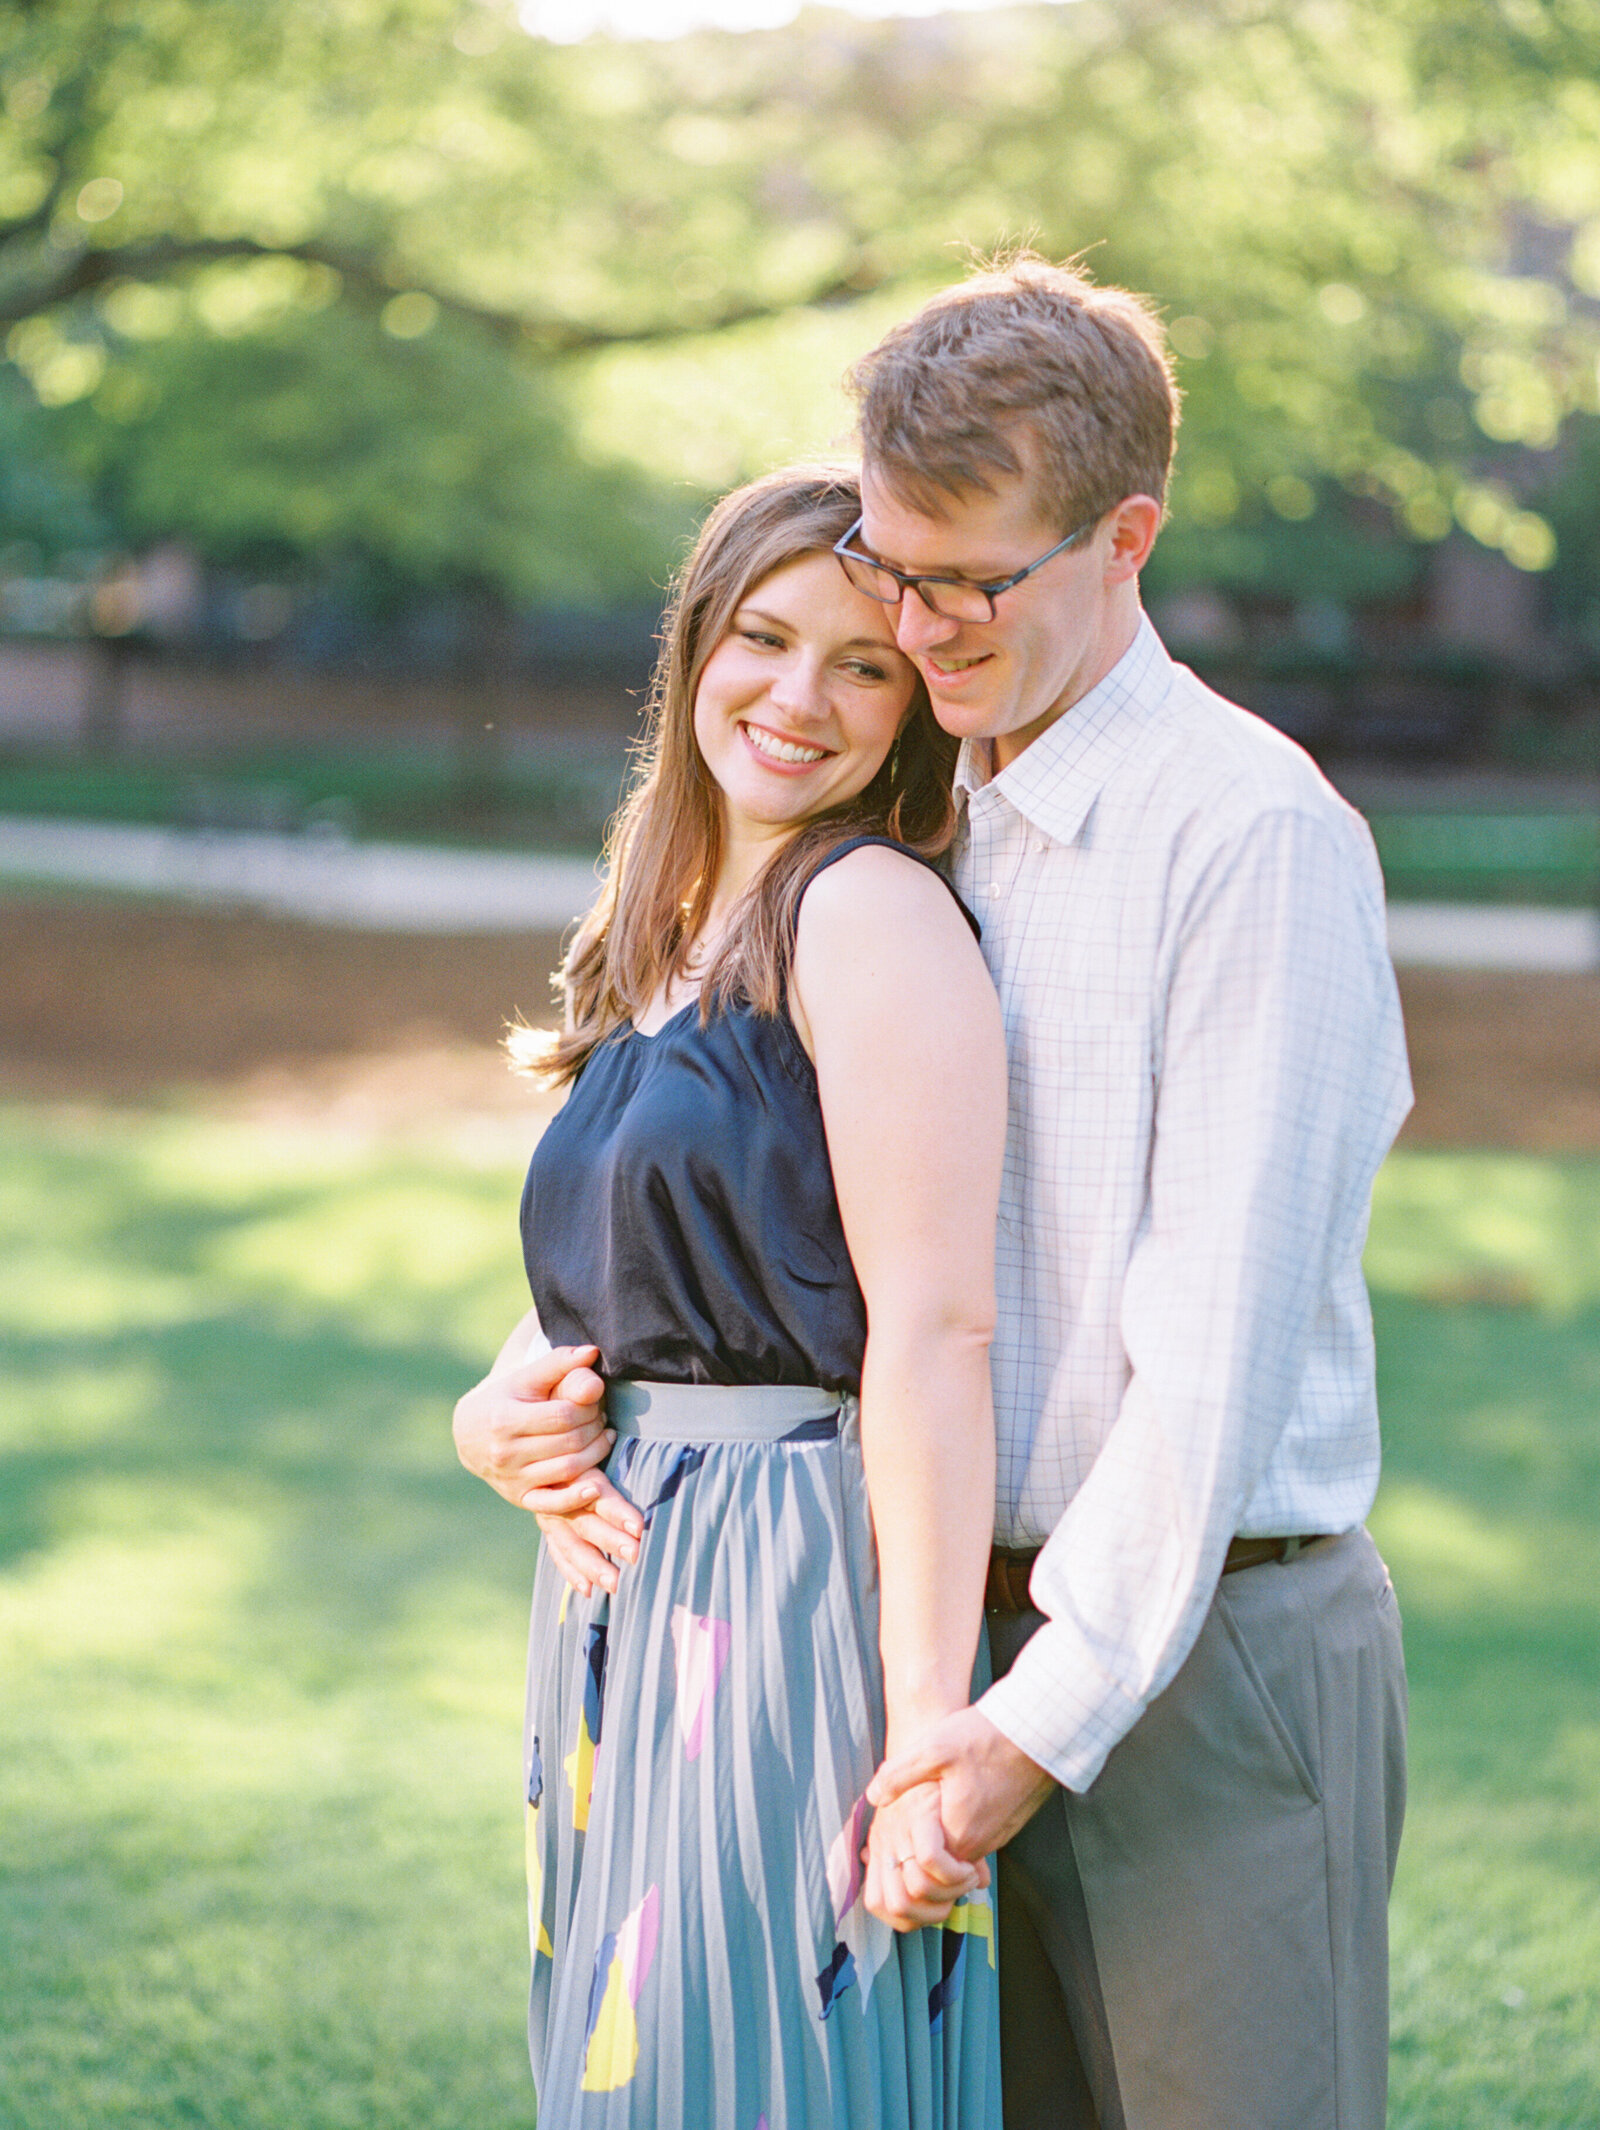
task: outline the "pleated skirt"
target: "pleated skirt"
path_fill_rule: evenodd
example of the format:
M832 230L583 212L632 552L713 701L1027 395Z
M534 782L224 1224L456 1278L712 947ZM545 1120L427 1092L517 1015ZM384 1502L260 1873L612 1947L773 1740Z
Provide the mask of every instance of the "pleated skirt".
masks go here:
M876 1564L854 1402L818 1391L613 1385L611 1478L646 1520L638 1562L623 1568L618 1593L577 1597L543 1556L534 1584L525 1747L531 1983L529 2035L541 2130L872 2130L1000 2130L995 1916L988 1892L963 1900L944 1927L898 1935L864 1909L860 1853L871 1815L863 1793L881 1757L884 1729Z

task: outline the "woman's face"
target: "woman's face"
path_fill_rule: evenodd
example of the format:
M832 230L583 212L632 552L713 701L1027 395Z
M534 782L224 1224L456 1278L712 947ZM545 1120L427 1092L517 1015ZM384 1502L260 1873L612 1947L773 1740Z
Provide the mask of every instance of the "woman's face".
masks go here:
M815 552L791 561L746 591L725 635L703 667L694 703L694 734L703 759L723 796L727 829L764 838L793 830L818 813L845 803L866 788L884 762L915 692L916 670L896 646L885 608L854 591L833 555Z

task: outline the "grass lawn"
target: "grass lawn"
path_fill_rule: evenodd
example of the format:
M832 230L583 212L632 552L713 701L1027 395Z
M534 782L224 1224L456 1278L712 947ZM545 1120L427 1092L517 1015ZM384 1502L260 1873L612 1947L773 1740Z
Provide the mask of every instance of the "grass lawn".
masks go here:
M522 1304L512 1225L517 1172L505 1151L349 1140L196 1118L12 1110L0 1114L0 1635L6 1746L0 1758L0 2117L10 2129L525 2130L534 2116L519 2035L523 1986L518 1735L529 1530L452 1463L447 1408ZM1376 1523L1406 1614L1414 1693L1414 1804L1396 1907L1395 2123L1409 2130L1593 2130L1600 2104L1600 1166L1517 1157L1408 1154L1386 1171L1372 1248L1390 1470Z
M1517 1156L1410 1153L1393 1158L1381 1181L1369 1256L1387 1450L1385 1484L1372 1522L1401 1596L1412 1690L1411 1806L1395 1906L1393 2122L1407 2130L1593 2130L1600 2121L1600 1163Z

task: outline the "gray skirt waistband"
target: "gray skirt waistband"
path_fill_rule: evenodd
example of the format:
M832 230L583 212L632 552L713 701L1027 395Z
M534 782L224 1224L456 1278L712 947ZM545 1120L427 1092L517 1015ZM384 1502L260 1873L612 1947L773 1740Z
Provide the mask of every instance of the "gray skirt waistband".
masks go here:
M607 1385L606 1406L609 1422L620 1439L629 1436L684 1442L763 1442L824 1440L835 1436L846 1399L842 1394L812 1387L781 1385L737 1386L668 1384L617 1379Z

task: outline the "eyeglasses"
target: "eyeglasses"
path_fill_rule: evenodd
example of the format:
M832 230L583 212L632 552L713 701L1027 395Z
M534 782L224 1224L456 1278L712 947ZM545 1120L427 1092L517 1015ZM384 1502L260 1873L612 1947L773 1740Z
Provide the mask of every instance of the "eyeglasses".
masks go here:
M865 595L890 607L898 605L907 589L914 589L928 610L941 618L970 622L994 622L998 596L1022 583L1057 555L1081 541L1099 523L1102 512L1075 529L1034 562L1000 581L981 583L959 577L905 573L849 545L860 533L864 520L860 516L833 548L851 584Z

